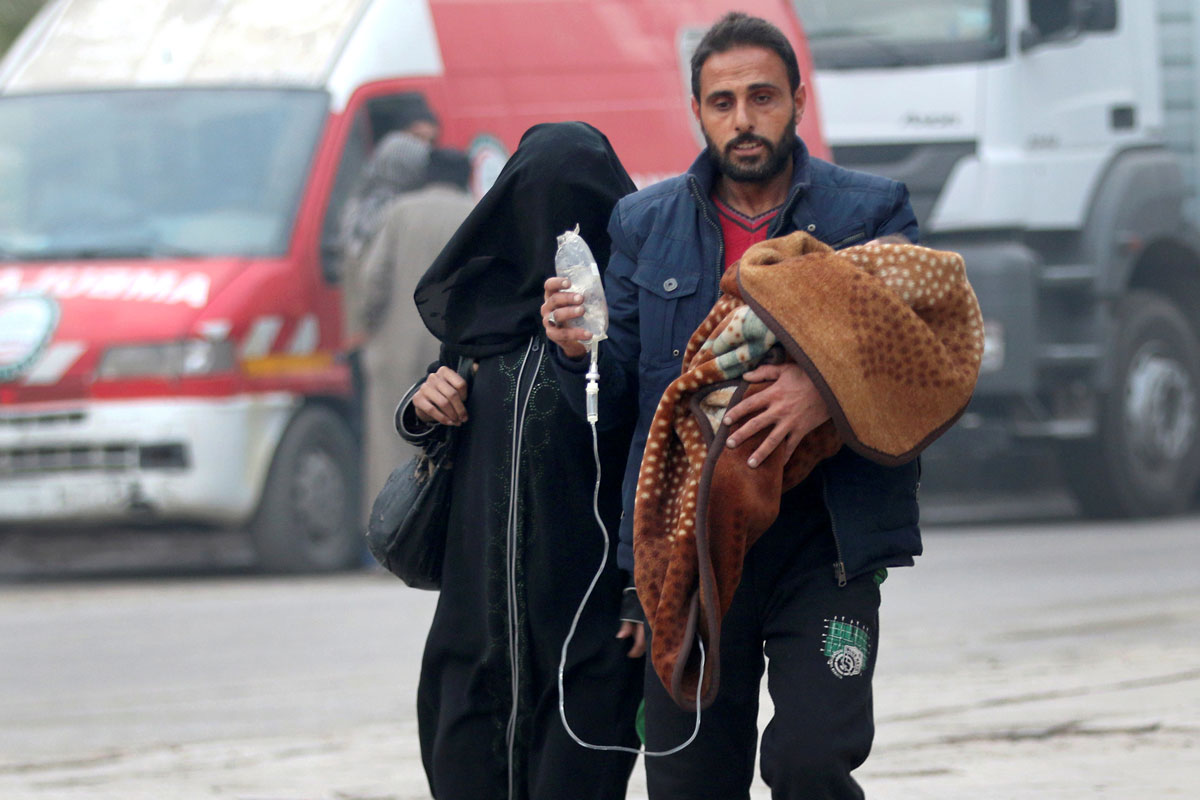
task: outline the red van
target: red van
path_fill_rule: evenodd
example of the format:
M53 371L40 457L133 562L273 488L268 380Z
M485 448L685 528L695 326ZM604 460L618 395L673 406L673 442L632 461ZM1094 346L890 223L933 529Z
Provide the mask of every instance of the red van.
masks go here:
M358 446L349 418L353 403L331 247L342 204L372 148L414 96L422 95L442 121L442 144L470 151L475 192L484 192L525 129L540 121L582 119L605 131L640 186L684 170L703 143L690 114L687 58L703 30L728 8L724 2L700 0L312 0L290 3L284 16L274 0L230 0L203 11L194 3L159 0L131 19L116 0L58 0L43 9L0 63L0 409L0 527L180 525L246 529L264 568L282 571L328 570L353 565L360 557ZM740 2L740 8L772 20L788 33L809 73L807 50L787 2ZM827 155L813 102L801 133L817 155Z

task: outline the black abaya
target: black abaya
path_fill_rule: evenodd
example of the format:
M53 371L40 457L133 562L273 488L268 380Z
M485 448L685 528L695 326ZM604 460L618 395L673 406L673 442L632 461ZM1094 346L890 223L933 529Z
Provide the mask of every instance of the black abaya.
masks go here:
M420 283L415 297L425 323L443 341L446 364L463 354L478 357L457 452L441 594L424 653L418 695L418 715L423 763L437 800L614 800L624 797L634 755L586 750L570 739L559 720L557 679L562 643L602 556L604 538L593 514L594 468L592 430L565 404L540 327L541 284L553 271L554 236L579 224L602 265L607 261L606 219L617 199L634 188L602 135L587 125L568 123L531 128L494 186ZM570 725L583 741L637 747L634 721L641 694L642 659L627 658L628 640L615 639L625 578L615 565L621 482L630 436L607 432L599 444L603 479L598 505L610 535L610 557L572 640L565 675L566 711Z
M467 402L469 419L459 443L441 596L425 649L418 698L422 755L434 794L440 800L622 798L633 763L632 755L587 751L569 739L559 719L556 681L561 648L574 614L603 554L603 537L593 517L592 494L595 473L590 430L565 404L540 337L523 349L482 359ZM567 719L580 738L593 743L638 746L633 721L640 698L641 660L626 658L627 642L615 638L624 578L611 559L585 610L570 647L565 684ZM600 501L614 552L620 503L618 491L626 444L606 436L601 453L606 470ZM528 396L514 476L512 453L516 405ZM510 762L514 790L508 792Z

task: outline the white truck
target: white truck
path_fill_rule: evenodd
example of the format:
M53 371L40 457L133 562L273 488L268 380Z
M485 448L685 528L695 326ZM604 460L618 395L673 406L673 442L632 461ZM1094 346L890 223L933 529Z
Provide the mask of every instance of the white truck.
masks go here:
M959 431L941 446L969 455L1010 453L1028 443L1050 444L1058 453L1062 476L1088 516L1133 516L1178 513L1195 503L1200 475L1200 166L1196 151L1200 132L1200 0L919 0L885 3L868 0L792 0L810 41L826 135L838 163L904 180L909 185L925 243L962 252L987 320L987 351L976 395Z

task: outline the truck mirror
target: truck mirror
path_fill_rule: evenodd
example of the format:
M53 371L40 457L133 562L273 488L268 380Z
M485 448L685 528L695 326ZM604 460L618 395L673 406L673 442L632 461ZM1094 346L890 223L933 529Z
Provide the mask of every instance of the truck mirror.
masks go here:
M1078 26L1081 31L1092 32L1102 32L1115 30L1117 25L1117 5L1116 0L1083 0L1075 5L1078 16Z
M1023 53L1043 44L1070 42L1089 32L1101 32L1115 30L1117 22L1117 11L1116 0L1029 0L1030 25L1019 33L1019 47Z
M1028 26L1021 30L1019 36L1019 47L1021 52L1027 52L1045 41L1045 38L1039 30L1034 26Z

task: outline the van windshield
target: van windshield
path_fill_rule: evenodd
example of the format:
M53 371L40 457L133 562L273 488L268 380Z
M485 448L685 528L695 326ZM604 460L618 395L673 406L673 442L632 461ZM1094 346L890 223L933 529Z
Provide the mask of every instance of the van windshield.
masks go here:
M123 258L182 256L271 256L286 253L293 221L329 100L323 91L242 89L152 89L0 96L0 249L0 260Z
M819 68L845 69L971 62L1002 57L1005 53L1006 0L911 0L901 3L880 3L876 0L791 0L805 30L815 65Z

